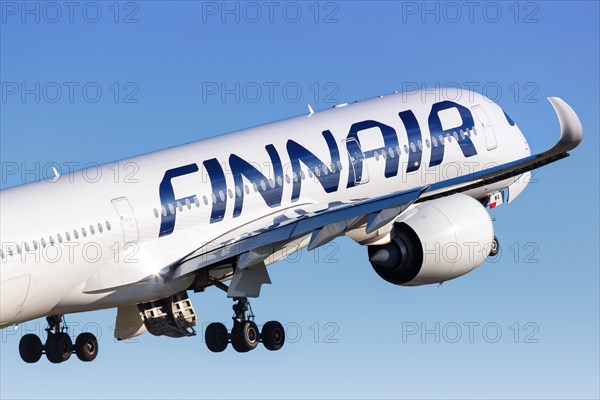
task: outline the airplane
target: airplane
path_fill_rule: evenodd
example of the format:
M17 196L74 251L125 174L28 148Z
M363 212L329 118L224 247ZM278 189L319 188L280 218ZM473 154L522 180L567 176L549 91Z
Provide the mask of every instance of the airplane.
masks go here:
M285 342L285 330L279 321L268 321L259 330L248 300L259 297L262 285L271 283L267 267L299 250L313 250L343 235L366 247L365 260L383 280L399 286L437 285L470 272L500 250L488 209L513 202L525 189L532 171L566 157L582 141L583 129L578 116L566 102L556 97L548 97L560 123L560 140L549 150L532 156L529 144L517 125L499 105L478 93L461 89L443 88L391 94L315 112L312 107L303 115L103 165L90 170L71 171L1 191L1 246L0 327L4 328L45 316L47 337L44 344L38 335L25 334L19 342L19 354L26 363L36 363L45 354L50 363L62 363L75 354L82 361L93 361L98 354L98 341L92 333L82 333L73 342L66 328L64 315L116 307L115 337L121 341L145 333L176 338L194 335L197 318L188 292L202 292L214 286L234 301L231 331L223 323L210 323L203 334L209 351L222 353L230 343L235 351L245 353L261 344L270 351L280 350Z

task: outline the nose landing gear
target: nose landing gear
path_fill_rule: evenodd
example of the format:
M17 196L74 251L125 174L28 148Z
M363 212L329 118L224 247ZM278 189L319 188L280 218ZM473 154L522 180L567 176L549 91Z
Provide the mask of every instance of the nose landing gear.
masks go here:
M27 334L22 337L19 344L19 352L23 361L27 363L35 363L40 360L43 354L46 354L47 359L52 363L58 364L68 360L74 352L81 361L93 361L96 357L98 353L98 343L96 337L90 333L83 333L78 336L74 346L65 326L62 315L53 315L46 318L48 325L46 329L47 335L46 343L43 345L41 340L36 334Z
M236 302L233 307L234 314L233 318L233 327L230 333L222 323L211 323L207 328L205 332L205 341L209 350L213 352L220 352L224 351L230 342L233 348L238 352L248 352L256 348L261 341L268 350L274 351L278 350L282 347L285 341L285 332L283 326L277 321L268 321L263 327L261 332L254 320L254 316L247 297L235 298Z

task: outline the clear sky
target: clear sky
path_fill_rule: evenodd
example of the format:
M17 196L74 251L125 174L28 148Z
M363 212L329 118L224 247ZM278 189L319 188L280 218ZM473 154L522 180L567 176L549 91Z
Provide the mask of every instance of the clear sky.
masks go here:
M102 163L303 113L308 102L317 110L398 90L437 86L471 87L498 101L522 129L535 153L551 147L557 139L560 127L546 96L560 96L578 112L584 127L584 141L571 157L536 172L535 180L515 203L492 211L502 248L501 256L462 278L437 287L401 288L384 282L370 269L365 249L347 239L271 267L272 282L252 304L260 323L275 318L285 323L290 341L276 354L261 348L248 354L208 352L201 336L183 339L156 338L148 334L130 342L116 343L112 337L115 310L67 316L75 334L85 325L101 334L99 358L86 365L73 358L62 365L21 363L17 350L20 334L44 328L41 320L0 331L0 397L5 398L342 398L599 398L599 140L599 6L597 1L471 2L192 2L2 2L0 50L2 189L45 176L47 163ZM202 323L229 320L231 303L217 289L191 296ZM15 165L23 174L5 176Z

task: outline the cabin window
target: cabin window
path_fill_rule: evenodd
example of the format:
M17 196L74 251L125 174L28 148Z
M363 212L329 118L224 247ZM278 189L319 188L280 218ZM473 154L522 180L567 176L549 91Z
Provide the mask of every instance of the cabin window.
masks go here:
M177 201L176 204L177 207L180 212L184 211L183 210L183 209L182 205L180 201Z
M237 186L235 188L237 197L241 197L242 196L242 192L239 186L235 185Z
M411 142L410 144L410 148L412 152L416 152L416 147L414 143L415 142Z
M442 145L444 144L444 137L441 135L439 135L439 144Z
M63 239L61 234L58 234L57 237L59 243L61 244L63 243Z
M390 158L394 158L395 156L394 150L390 147L388 149L388 153L390 157Z
M187 197L185 200L185 203L189 211L191 208L191 203L189 199Z
M454 131L453 134L454 139L457 141L459 140L458 137L458 135L456 131Z
M261 180L260 183L260 187L262 191L265 191L266 189L266 184L264 180Z
M79 238L79 234L77 230L75 230L73 231L75 239L78 239Z
M278 186L281 186L279 187L283 186L283 184L281 176L277 176L277 182Z
M198 197L196 196L195 195L194 200L195 204L198 209L200 206L200 202Z
M92 235L95 235L95 230L93 226L91 225L89 226L90 232Z
M172 214L170 215L174 215L175 213L175 209L173 205L174 204L169 203L168 205L169 211Z
M437 140L435 136L432 136L432 141L433 147L437 147L438 145L438 144Z
M85 228L83 226L82 229L81 229L83 237L87 237L87 232Z
M244 185L245 193L248 194L250 193L250 190L248 185Z
M233 198L233 194L231 190L232 189L228 189L228 192L227 190L229 198Z
M225 195L223 191L224 190L220 190L219 193L219 197L221 201L225 201Z
M203 201L205 205L208 205L208 199L206 195L203 195Z
M19 254L21 254L21 246L17 244L16 247L18 255Z
M404 152L407 153L408 153L408 147L405 143L404 148Z
M426 139L425 142L427 148L430 148L430 143L428 139Z
M258 192L258 187L256 183L254 182L252 183L254 192Z
M163 206L161 206L161 212L162 216L166 217L167 215L167 209Z
M71 237L69 232L65 232L65 237L67 241L71 241Z
M53 236L50 236L49 239L49 243L50 245L54 245L55 244L55 240L54 240Z
M293 174L293 178L294 182L298 182L298 175L295 171Z
M272 190L275 186L274 180L271 178L270 177L269 182L270 187Z
M157 209L155 207L154 212L154 214L157 219L159 217L159 213Z
M417 145L419 149L420 150L422 151L423 150L423 146L421 140L418 140Z

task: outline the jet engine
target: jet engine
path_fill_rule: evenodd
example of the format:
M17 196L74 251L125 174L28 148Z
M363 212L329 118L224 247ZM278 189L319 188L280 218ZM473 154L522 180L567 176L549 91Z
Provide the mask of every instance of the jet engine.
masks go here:
M479 201L463 194L457 194L450 196L422 203L405 212L394 222L389 243L382 245L372 245L368 247L369 259L377 274L387 281L397 285L410 286L439 283L459 277L471 271L483 263L496 248L492 221L486 209Z

